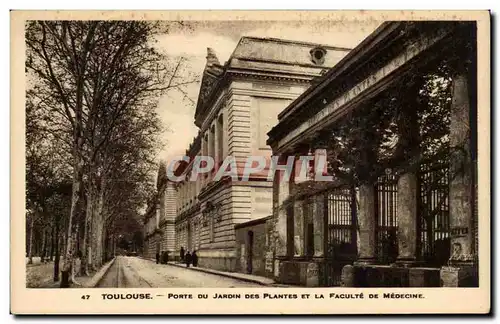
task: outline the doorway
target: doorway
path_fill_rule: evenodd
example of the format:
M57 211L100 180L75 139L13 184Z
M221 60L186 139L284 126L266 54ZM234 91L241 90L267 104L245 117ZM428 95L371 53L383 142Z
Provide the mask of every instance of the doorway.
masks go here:
M252 265L253 257L253 247L254 235L253 231L248 231L248 238L247 261L247 272L248 274L252 274L253 269Z
M192 233L191 224L192 223L188 222L187 233L188 238L187 247L189 252L192 253Z

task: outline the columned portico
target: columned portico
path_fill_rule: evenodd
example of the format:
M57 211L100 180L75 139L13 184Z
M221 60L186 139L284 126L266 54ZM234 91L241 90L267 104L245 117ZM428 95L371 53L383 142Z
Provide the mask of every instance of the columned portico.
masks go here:
M478 275L472 270L475 255L474 224L474 184L470 126L471 110L471 73L458 70L449 74L449 68L456 65L455 61L469 62L475 58L469 54L458 59L454 55L475 44L475 40L463 37L476 27L469 23L398 23L385 23L354 50L317 85L311 88L282 113L278 124L269 133L269 142L275 155L287 151L298 153L301 146L315 141L322 135L327 141L329 167L334 171L334 181L323 196L309 189L299 194L289 189L295 203L292 209L293 225L283 237L293 238L295 268L290 265L290 271L303 271L300 265L307 240L300 235L309 219L307 203L313 203L314 259L323 257L325 285L337 285L339 280L330 280L349 260L353 239L357 246L357 258L342 270L343 285L360 287L457 286L469 285ZM322 233L327 243L321 248L319 241ZM459 43L456 39L464 39L471 44ZM435 97L437 91L441 91L439 101ZM378 42L385 42L385 46L379 47ZM435 81L441 84L438 90Z

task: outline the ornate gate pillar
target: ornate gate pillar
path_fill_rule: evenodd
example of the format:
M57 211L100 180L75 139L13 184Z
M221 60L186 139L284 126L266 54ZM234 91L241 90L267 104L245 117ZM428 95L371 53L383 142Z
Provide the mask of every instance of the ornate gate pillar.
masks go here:
M325 197L326 193L318 195L314 196L314 216L313 220L314 240L314 257L324 257L324 251L325 229L327 226L325 219Z
M453 76L452 85L452 98L450 122L450 146L452 150L450 162L450 172L449 191L450 199L449 203L450 215L451 243L451 263L457 265L464 264L472 264L474 259L473 216L473 189L472 166L470 128L470 117L471 105L469 95L469 83L468 76L465 69L459 71Z
M376 263L376 229L375 206L375 189L374 185L364 184L359 187L359 211L358 215L359 233L358 258L356 264L363 265Z
M449 267L442 267L441 272L441 285L447 287L478 287L478 271L476 261L475 234L475 216L474 208L475 188L473 155L475 153L472 147L473 143L472 136L477 131L473 120L476 116L476 98L475 93L477 88L476 63L476 49L475 24L464 29L471 38L469 42L458 45L458 52L462 54L453 66L452 87L452 96L450 120L450 150L449 210L450 216L450 254Z
M417 262L417 242L419 229L418 226L418 197L419 193L418 180L420 145L420 130L416 104L419 92L423 83L423 79L419 76L414 76L405 81L406 86L403 89L399 99L399 105L398 124L400 140L399 141L399 155L403 166L397 182L397 208L398 228L397 232L398 246L398 255L396 263L403 266L414 266Z
M398 229L397 233L398 237L398 254L397 263L404 266L411 266L417 262L417 235L418 229L417 224L417 196L418 192L417 181L417 174L414 172L408 172L400 176L397 184L398 196L397 203Z
M275 230L276 240L276 256L283 258L287 257L288 234L287 231L287 209L284 205L290 194L289 179L282 179L286 171L278 168L275 172L273 181L274 201L274 209L276 220L276 226ZM287 156L283 154L278 157L278 164L283 166L287 161Z

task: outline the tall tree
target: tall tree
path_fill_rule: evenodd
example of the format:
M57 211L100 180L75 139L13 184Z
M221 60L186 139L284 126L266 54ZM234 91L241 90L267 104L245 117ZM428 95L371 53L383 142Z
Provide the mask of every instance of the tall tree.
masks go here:
M106 188L113 185L108 179L107 166L112 158L109 148L113 136L134 137L134 133L121 133L121 125L134 122L134 113L145 110L154 120L155 108L160 96L170 89L180 89L194 80L181 80L182 60L173 62L155 48L154 37L158 30L158 23L135 21L34 21L28 23L26 30L27 57L26 66L33 79L33 90L37 98L37 103L59 121L59 130L68 134L67 138L70 145L72 174L72 193L70 214L68 219L67 238L61 287L69 287L69 278L79 233L79 211L86 205L83 226L84 235L83 254L85 267L92 259L98 267L101 259L104 220L102 213ZM154 127L149 130L154 133Z

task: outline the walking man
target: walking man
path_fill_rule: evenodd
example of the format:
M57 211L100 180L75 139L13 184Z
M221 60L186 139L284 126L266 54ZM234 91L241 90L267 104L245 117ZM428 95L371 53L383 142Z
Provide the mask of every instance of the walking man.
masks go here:
M188 250L185 256L186 267L187 265L188 269L192 261L192 257L190 253L189 252Z
M193 267L197 267L198 263L198 257L196 253L196 250L194 250L192 254L192 261Z
M180 250L180 260L181 262L184 261L184 256L185 252L183 247L181 247Z

